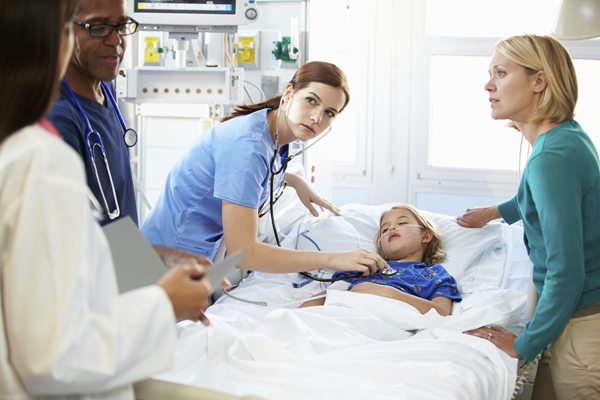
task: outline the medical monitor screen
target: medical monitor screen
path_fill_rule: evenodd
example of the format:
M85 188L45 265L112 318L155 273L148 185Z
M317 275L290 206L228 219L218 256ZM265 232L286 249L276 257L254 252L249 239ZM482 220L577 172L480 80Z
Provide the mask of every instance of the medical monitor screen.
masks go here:
M175 13L180 14L185 13L194 14L217 15L235 15L236 11L236 0L135 0L135 13Z

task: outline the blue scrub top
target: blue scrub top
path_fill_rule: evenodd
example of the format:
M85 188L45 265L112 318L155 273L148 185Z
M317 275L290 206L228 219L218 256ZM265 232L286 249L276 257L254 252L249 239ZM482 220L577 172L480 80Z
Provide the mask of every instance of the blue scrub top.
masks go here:
M267 118L267 108L248 115L236 117L209 129L198 137L178 160L170 172L156 203L140 230L152 245L162 245L184 250L213 259L223 236L222 207L222 200L257 210L269 197L270 163L275 150L275 145L270 134ZM275 187L280 186L284 173L275 176ZM274 164L278 169L281 164L279 157Z
M457 283L453 277L448 273L442 265L435 263L428 265L418 262L397 262L387 261L388 266L398 272L395 275L387 276L379 272L369 276L343 279L351 284L348 290L352 289L355 285L366 282L369 282L382 285L388 285L407 293L429 300L440 296L449 298L453 301L462 301L462 297L457 287ZM332 277L334 279L355 273L356 272L335 272Z
M136 202L130 163L129 150L123 141L123 129L113 107L107 98L107 107L88 98L75 94L87 117L93 130L99 133L104 146L114 185L120 209L120 217L130 216L137 226L138 222ZM65 141L78 153L84 162L88 186L103 207L105 207L89 153L86 145L85 136L89 129L66 87L61 83L58 99L47 116L60 133ZM101 151L96 146L95 150L96 162L100 179L108 204L112 211L115 207L114 197ZM107 83L114 97L115 90L112 82ZM107 218L101 224L111 222ZM95 136L91 136L93 142Z

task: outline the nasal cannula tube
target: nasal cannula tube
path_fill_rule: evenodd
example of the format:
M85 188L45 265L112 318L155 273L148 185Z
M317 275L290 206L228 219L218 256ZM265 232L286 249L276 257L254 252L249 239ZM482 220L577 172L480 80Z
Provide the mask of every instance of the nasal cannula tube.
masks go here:
M406 225L402 226L393 230L389 230L381 235L381 236L377 244L379 247L380 245L382 240L385 236L395 232L398 232L408 228L419 228L426 229L422 226L418 225Z

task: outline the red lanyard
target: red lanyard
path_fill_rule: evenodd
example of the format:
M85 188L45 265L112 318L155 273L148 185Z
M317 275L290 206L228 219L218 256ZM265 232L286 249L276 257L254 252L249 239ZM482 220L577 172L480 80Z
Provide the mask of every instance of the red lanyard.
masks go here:
M43 117L37 123L47 131L57 137L62 138L62 137L58 131L50 121Z

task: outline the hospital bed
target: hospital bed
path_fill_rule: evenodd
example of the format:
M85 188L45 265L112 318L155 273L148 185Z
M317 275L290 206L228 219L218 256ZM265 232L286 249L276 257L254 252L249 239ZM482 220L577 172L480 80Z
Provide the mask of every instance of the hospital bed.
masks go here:
M404 303L376 296L340 291L328 292L326 306L298 309L298 304L281 305L304 299L323 290L326 285L317 281L296 289L292 285L298 274L249 273L231 293L245 300L267 302L265 306L221 296L206 312L211 321L209 328L188 321L177 324L177 341L174 368L136 386L136 397L147 400L160 397L161 390L181 398L248 399L364 399L440 399L509 399L514 391L518 369L517 360L511 358L488 341L467 335L463 331L486 325L502 326L519 335L528 319L527 297L530 263L523 244L523 229L495 221L480 229L466 229L457 225L453 217L430 213L426 213L439 227L448 256L443 265L457 279L464 301L454 304L451 316L441 317L433 311L424 315ZM381 213L393 205L368 206L352 204L342 207L343 217L336 217L326 212L317 218L308 214L293 194L286 194L278 205L277 220L283 247L305 250L337 251L352 250L360 247L375 251L373 240ZM262 236L265 241L272 241L269 224L262 223Z

